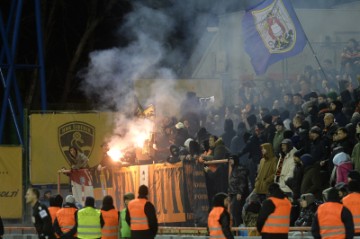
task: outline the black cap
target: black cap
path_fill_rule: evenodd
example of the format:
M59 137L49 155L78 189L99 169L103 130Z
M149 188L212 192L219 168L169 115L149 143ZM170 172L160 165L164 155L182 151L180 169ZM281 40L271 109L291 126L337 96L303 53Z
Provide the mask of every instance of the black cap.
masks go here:
M147 196L148 194L148 187L145 185L141 185L139 188L138 192L139 196Z
M316 126L314 126L310 129L310 133L315 133L321 135L321 131L320 127Z
M349 178L352 180L355 180L359 182L360 182L360 174L359 172L355 170L351 170L350 172L349 170L348 177Z
M95 199L92 197L88 196L87 198L86 196L85 203L85 207L90 206L91 207L95 207Z
M276 126L279 125L284 126L283 121L281 118L279 118L275 121L274 125Z

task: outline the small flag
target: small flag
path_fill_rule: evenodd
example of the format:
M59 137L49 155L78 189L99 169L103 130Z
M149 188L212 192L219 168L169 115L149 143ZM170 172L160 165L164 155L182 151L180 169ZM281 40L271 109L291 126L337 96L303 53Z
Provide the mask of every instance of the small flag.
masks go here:
M306 36L291 4L289 0L265 0L260 4L246 11L242 23L242 27L244 39L244 44L245 50L250 57L255 73L258 75L264 74L269 66L281 60L298 54L303 51L306 44Z

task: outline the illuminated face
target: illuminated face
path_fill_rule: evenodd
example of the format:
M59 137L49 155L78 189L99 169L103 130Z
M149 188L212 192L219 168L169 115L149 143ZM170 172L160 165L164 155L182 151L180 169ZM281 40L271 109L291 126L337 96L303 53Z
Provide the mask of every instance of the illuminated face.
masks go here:
M319 104L324 103L326 102L326 98L320 96L319 98L318 96L318 102Z
M106 143L102 145L102 149L104 153L108 152L110 148L108 144Z
M297 95L293 97L293 101L295 105L300 105L301 103L301 98Z
M332 124L334 120L332 116L330 115L326 115L324 118L324 124L326 127L331 125Z
M336 105L334 103L330 103L330 110L334 111L336 109Z
M224 207L227 208L229 206L230 202L230 198L228 197L227 196L224 200Z
M337 133L337 140L341 140L346 138L347 136L347 134L341 130L338 130Z
M307 206L307 201L302 199L300 201L300 205L302 208L306 208Z
M77 150L75 148L71 147L69 150L71 156L76 157L77 155Z
M290 95L285 95L283 98L285 104L286 102L286 104L291 102L291 98L288 96Z
M35 203L37 200L37 198L34 192L30 189L28 189L25 196L26 203L31 204Z
M314 140L318 138L319 136L317 133L309 132L309 138L310 140Z
M275 127L278 132L280 132L283 128L283 126L281 125L276 125Z
M284 143L282 145L281 143L281 148L282 152L287 153L288 147L288 145Z
M261 151L263 156L265 156L267 151L266 150L264 147L261 147Z

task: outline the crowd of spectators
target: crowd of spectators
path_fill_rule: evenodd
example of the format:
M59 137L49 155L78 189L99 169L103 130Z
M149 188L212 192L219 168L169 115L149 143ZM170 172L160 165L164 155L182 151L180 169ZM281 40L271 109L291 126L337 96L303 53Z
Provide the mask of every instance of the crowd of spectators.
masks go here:
M205 166L209 200L218 192L226 192L230 194L235 226L244 223L243 217L236 216L243 210L254 208L253 200L261 202L266 198L268 186L274 182L278 183L281 189L299 209L292 223L298 225L309 225L307 218L309 213L313 211L313 203L323 200L323 190L335 185L340 191L347 192L348 173L354 170L360 172L360 47L356 40L350 38L341 55L341 64L337 70L330 59L326 59L318 71L311 66L304 66L304 71L292 80L285 81L267 79L263 87L255 86L254 82L244 82L239 92L239 100L236 104L215 108L210 105L201 104L195 92L188 92L186 98L181 104L181 117L165 117L157 124L158 132L155 140L158 148L157 158L174 162L181 159L194 159L202 163L209 160L232 159L233 163L228 181L228 166L224 164ZM170 146L178 148L168 159ZM302 211L303 220L297 219L302 207L309 211Z

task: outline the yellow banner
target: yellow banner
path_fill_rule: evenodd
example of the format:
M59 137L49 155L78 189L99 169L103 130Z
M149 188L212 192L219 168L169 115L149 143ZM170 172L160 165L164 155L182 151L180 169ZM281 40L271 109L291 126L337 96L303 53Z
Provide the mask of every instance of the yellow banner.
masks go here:
M128 192L133 192L137 198L138 194L138 189L140 185L140 182L148 182L149 192L148 198L154 205L157 211L157 215L159 223L186 222L184 203L184 194L185 196L184 188L183 171L182 162L175 164L158 164L124 167L114 171L114 192L113 196L115 200L117 208L123 208L123 195Z
M157 211L157 216L160 223L164 222L168 223L179 222L185 222L186 220L184 206L184 197L185 193L184 189L183 168L182 163L180 162L176 164L158 164L150 165L149 172L149 199L153 202L155 207Z
M69 146L75 146L88 157L90 166L98 164L102 157L101 145L105 137L112 133L113 125L114 113L108 112L104 113L82 113L40 114L31 114L30 117L30 163L30 180L32 184L57 184L57 171L63 167L69 169ZM60 177L61 183L68 183L69 181L66 176Z
M23 209L22 202L22 194L23 196L22 185L22 149L21 147L13 146L0 146L0 211L1 218L12 219L22 218L22 213Z

